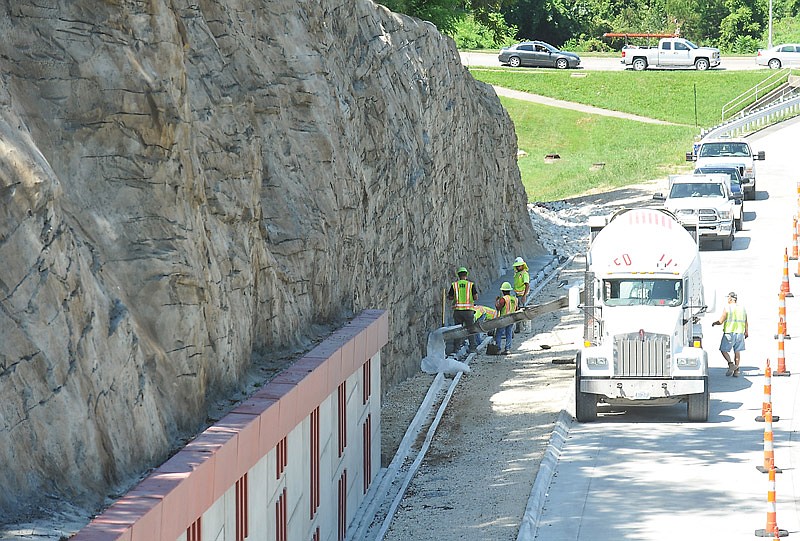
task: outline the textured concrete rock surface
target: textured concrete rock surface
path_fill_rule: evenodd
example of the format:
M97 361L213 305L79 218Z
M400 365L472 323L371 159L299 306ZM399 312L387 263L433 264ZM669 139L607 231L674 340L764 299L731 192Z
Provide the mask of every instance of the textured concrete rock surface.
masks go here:
M390 343L384 351L382 375L388 385L416 373L428 331L441 324L441 291L459 264L468 265L473 280L488 283L517 256L541 252L526 209L526 196L518 174L514 127L491 88L474 80L460 62L454 44L429 24L392 13L368 0L43 1L35 2L0 1L0 341L0 522L46 513L65 502L92 510L131 484L209 422L209 411L222 400L245 392L246 377L256 365L279 367L363 308L391 309Z

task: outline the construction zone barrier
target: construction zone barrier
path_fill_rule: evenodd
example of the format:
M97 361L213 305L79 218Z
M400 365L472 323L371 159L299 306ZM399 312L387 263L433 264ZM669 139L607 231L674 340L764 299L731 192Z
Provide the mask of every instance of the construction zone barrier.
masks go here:
M766 363L764 385L764 392L761 415L758 416L754 419L759 422L765 422L767 413L772 413L772 406L771 377L772 373L769 359L767 359ZM781 418L776 415L772 415L772 421L777 421Z
M777 525L776 508L776 488L775 477L776 469L772 467L769 472L768 507L766 525L765 529L759 529L755 530L755 536L760 537L784 537L789 535L789 531L779 529Z
M781 280L780 292L784 293L786 297L794 297L790 290L789 276L788 271L788 248L785 248L783 261L782 282Z
M779 302L778 305L778 328L774 338L777 339L781 336L785 339L792 339L788 332L786 318L786 307L785 294L782 290L778 295Z
M792 260L798 260L798 221L796 216L793 217L792 232L792 253L789 259Z
M777 368L773 375L778 376L790 376L791 372L786 369L785 350L784 337L781 333L778 336L778 347ZM767 363L767 370L769 370L769 360Z
M764 452L763 465L757 466L756 469L762 473L766 473L772 470L778 473L782 473L782 470L775 466L774 457L774 435L772 427L772 414L771 407L765 412L764 447Z

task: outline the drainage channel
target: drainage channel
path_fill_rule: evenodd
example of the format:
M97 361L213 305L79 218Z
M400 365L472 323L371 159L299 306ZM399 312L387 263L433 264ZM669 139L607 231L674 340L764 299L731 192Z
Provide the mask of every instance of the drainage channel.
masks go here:
M382 541L388 530L407 489L425 457L447 406L463 374L459 372L450 380L442 373L437 374L402 440L394 457L388 467L380 471L357 512L346 538L351 541ZM531 297L535 296L565 267L571 263L572 258L561 261L554 258L552 262L543 268L532 280ZM492 338L488 338L477 347L483 352ZM471 352L464 361L468 366L477 354ZM422 443L418 443L424 431L425 437Z

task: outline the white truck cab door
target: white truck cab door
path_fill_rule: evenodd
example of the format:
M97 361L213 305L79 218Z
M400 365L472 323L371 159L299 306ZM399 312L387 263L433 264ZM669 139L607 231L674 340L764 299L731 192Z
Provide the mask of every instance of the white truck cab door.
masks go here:
M673 45L673 57L675 60L675 65L686 66L692 66L693 64L691 60L691 52L689 47L685 43L679 42L675 42Z

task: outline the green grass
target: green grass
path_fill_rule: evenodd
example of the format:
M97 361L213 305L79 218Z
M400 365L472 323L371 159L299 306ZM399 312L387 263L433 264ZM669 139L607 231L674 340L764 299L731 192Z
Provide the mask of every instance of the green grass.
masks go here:
M690 147L697 130L692 127L657 125L584 113L511 99L501 98L502 103L515 123L519 149L527 153L518 160L522 181L530 201L553 201L592 191L603 191L665 176L672 173L689 169L684 154ZM558 154L561 158L545 164L547 154ZM602 162L603 167L592 167Z
M584 72L526 69L473 69L474 77L487 83L555 98L672 122L677 125L659 125L584 113L505 98L500 99L515 124L519 149L525 153L518 161L523 184L531 201L553 201L587 193L608 190L691 170L684 157L702 128L714 126L719 122L723 105L765 78L761 71L706 71ZM561 158L545 164L547 154L558 154ZM695 88L697 96L697 111L695 115Z
M722 105L767 78L763 71L716 71L697 72L693 70L677 71L601 71L583 72L534 69L487 69L471 68L471 72L475 78L490 84L546 96L693 126L708 127L716 125L720 121ZM697 98L697 113L695 117L695 90Z

